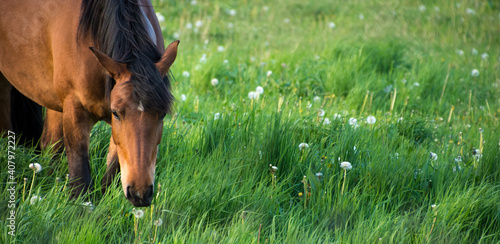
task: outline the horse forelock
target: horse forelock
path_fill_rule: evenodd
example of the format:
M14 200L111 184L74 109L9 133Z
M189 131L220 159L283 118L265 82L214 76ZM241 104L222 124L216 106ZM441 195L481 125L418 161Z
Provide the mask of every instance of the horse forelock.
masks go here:
M161 77L154 63L161 59L161 54L151 38L144 22L143 11L141 10L137 0L83 0L81 6L81 14L78 29L77 41L80 41L85 35L89 35L95 46L102 52L108 55L115 60L122 63L126 63L128 69L131 74L131 81L134 91L134 98L137 102L141 101L145 110L151 110L159 112L170 112L170 108L174 98L170 91L170 76Z

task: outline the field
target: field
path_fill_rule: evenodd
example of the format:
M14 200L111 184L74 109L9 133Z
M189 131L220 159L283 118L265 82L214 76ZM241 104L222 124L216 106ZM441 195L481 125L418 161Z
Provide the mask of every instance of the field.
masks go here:
M137 218L133 207L124 196L119 181L103 195L100 190L111 129L104 122L95 126L92 133L90 151L95 190L90 196L93 206L84 205L85 199L70 200L67 185L67 161L64 156L52 166L49 152L37 154L34 149L18 146L16 150L16 237L8 234L7 138L1 139L0 243L249 243L500 243L500 4L494 0L420 1L372 0L334 1L193 0L189 1L152 1L159 16L166 44L180 38L179 53L171 70L175 78L172 88L176 98L174 113L166 118L156 169L155 197L151 207L143 208L144 216ZM27 166L38 162L44 168L37 174ZM350 162L352 169L340 167L342 162Z

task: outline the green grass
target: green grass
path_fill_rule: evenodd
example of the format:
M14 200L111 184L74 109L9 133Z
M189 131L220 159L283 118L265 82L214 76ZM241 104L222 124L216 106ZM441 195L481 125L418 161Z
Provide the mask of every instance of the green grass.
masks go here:
M153 201L154 207L144 208L145 216L135 220L132 206L123 195L119 182L104 195L100 194L100 181L104 173L110 128L102 122L94 127L90 148L92 172L96 190L90 197L95 205L94 211L82 206L83 199L70 200L66 186L67 159L56 160L57 167L50 166L51 154L36 155L31 148L16 148L17 212L16 238L8 236L7 223L9 193L5 190L0 191L0 242L47 243L151 242L162 243L258 243L283 243L500 243L500 150L499 146L500 82L500 5L495 1L319 1L199 1L194 6L188 1L154 1L155 9L166 18L161 24L166 43L180 38L179 54L171 70L176 78L172 89L177 98L174 114L166 120L156 168L156 196ZM0 188L7 188L7 147L1 146ZM353 168L347 172L344 191L341 195L344 172L339 166L341 161L349 161ZM33 173L27 165L36 161L44 167L31 184ZM247 94L262 85L264 92L258 100L250 100ZM31 206L28 192L32 186L32 194L44 198ZM198 19L203 23L196 31L186 28L187 23L194 25ZM278 167L275 184L269 168L270 164ZM378 120L372 126L364 122L370 114ZM357 118L358 127L349 125L349 118ZM299 151L299 143L308 143L309 148ZM152 223L160 217L164 223L157 227ZM479 69L479 77L471 76L472 69ZM481 157L473 155L473 149L482 150ZM214 77L220 82L216 87L209 82ZM325 111L324 117L318 117L318 108ZM430 152L437 153L437 161L430 158ZM307 183L306 194L302 180L305 175ZM329 118L330 124L323 124L322 118ZM0 145L7 145L7 139L0 139ZM199 62L204 54L207 62ZM181 94L188 98L181 102Z

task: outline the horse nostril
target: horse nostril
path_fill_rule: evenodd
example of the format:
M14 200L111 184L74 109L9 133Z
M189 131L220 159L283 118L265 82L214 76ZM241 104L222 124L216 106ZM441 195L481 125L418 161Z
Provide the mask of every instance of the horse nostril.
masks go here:
M151 199L153 195L154 189L153 190L153 185L150 185L148 189L145 193L144 195L144 199Z
M131 196L130 191L130 186L127 186L126 191L126 197L128 200Z

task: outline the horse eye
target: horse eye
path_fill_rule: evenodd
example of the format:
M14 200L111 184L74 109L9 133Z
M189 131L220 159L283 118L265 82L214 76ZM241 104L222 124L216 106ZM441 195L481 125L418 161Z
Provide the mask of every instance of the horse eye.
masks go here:
M160 120L163 120L165 118L166 114L167 113L164 113L160 115Z
M115 118L115 119L120 120L120 118L116 110L112 110L112 113Z

